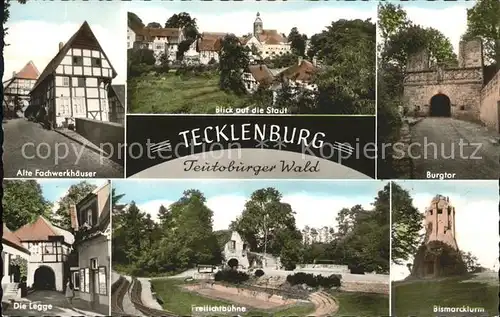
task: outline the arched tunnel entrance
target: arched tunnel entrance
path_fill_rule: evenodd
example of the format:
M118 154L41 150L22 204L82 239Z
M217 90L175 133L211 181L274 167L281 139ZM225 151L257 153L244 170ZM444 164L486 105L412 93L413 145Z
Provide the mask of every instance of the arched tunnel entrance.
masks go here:
M34 276L34 281L33 285L35 289L40 290L54 290L56 289L55 284L55 274L51 267L45 266L41 266L35 271Z
M238 267L239 265L239 261L237 259L233 258L231 258L227 263L228 266L232 269L234 269Z
M437 117L451 117L451 102L449 97L444 94L439 93L439 94L434 95L431 99L430 104L430 116Z

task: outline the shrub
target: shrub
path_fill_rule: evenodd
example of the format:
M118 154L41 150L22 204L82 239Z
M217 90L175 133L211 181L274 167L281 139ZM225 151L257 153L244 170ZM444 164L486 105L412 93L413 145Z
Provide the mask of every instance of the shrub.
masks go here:
M216 273L214 277L215 281L222 281L235 284L239 284L244 282L248 280L249 279L249 275L243 272L238 271L234 270L221 270Z
M265 274L263 270L259 269L257 270L256 270L254 274L256 277L260 277L264 275Z
M299 272L292 275L288 275L286 281L291 285L300 285L304 284L308 286L313 288L322 287L326 288L339 287L341 286L341 275L333 274L327 277L320 275L306 274L308 273Z

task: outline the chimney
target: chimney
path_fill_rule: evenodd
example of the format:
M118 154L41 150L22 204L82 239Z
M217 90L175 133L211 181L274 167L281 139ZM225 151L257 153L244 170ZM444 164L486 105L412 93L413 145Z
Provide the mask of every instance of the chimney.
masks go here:
M298 65L300 66L302 64L303 58L304 57L300 56L298 58Z
M59 51L63 48L64 44L63 42L59 42Z
M14 78L16 76L16 72L14 70L12 73L12 78Z
M313 65L313 66L317 66L317 57L313 57L312 61Z
M72 227L74 231L78 231L79 228L78 223L76 208L76 205L73 204L69 206L69 210L71 223L71 227Z

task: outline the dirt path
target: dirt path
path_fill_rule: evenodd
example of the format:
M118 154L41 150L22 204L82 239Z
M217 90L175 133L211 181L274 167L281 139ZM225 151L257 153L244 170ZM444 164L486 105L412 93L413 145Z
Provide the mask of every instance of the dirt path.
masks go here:
M339 307L335 299L328 294L322 291L316 292L310 295L310 300L315 306L315 311L310 315L317 317L325 317L334 315L338 311Z

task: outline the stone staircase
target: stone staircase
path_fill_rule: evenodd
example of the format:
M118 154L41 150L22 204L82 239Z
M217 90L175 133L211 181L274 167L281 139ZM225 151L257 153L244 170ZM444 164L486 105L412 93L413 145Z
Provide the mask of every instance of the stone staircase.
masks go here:
M8 283L6 284L2 284L3 294L3 299L15 299L20 297L20 293L19 284L17 283Z

